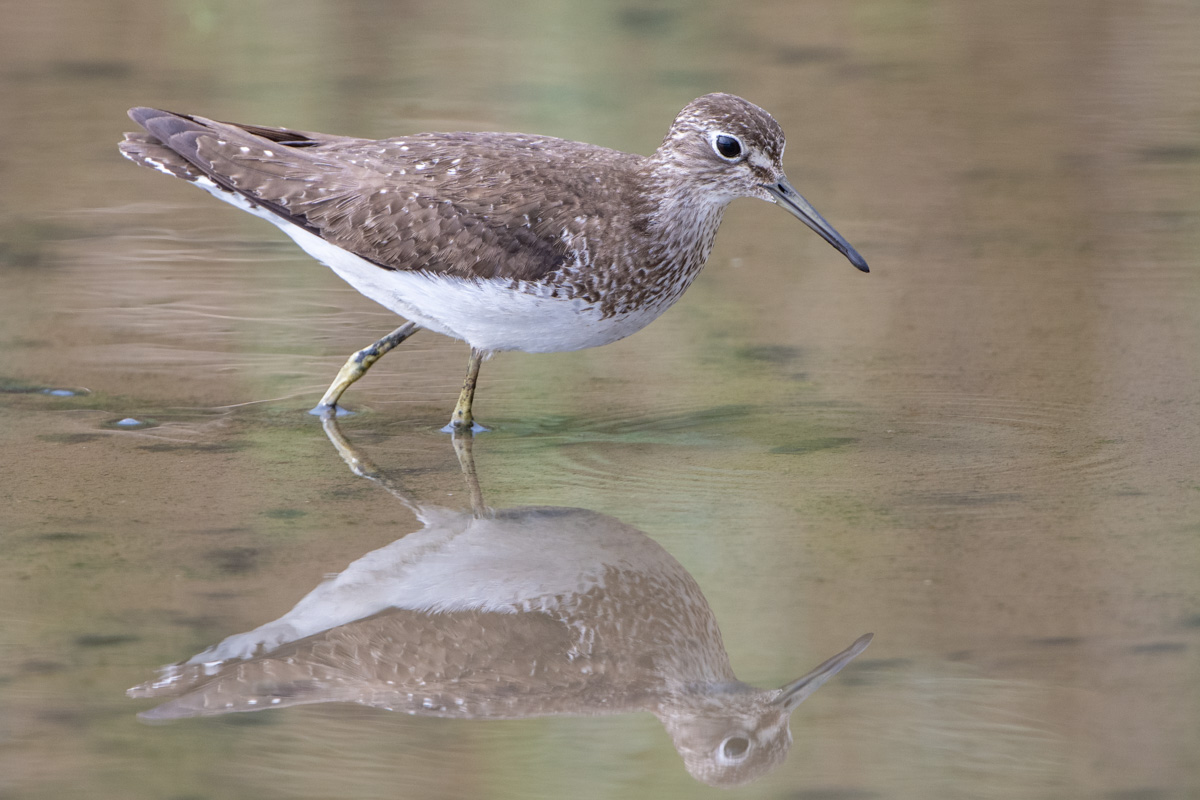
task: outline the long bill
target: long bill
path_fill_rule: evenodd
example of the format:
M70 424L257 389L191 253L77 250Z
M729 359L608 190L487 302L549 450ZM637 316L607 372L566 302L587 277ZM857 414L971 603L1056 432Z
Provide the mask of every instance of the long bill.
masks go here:
M777 183L764 185L767 191L775 197L777 203L803 222L844 255L859 271L870 272L866 261L812 206L786 179L781 177Z
M804 676L782 687L779 695L774 702L782 706L789 712L793 710L826 682L840 671L865 649L874 635L868 633L856 640L850 647L827 660Z

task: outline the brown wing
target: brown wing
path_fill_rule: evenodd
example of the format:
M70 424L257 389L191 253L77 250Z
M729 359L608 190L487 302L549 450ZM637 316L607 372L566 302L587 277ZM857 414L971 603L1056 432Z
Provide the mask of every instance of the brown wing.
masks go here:
M570 255L570 237L606 224L599 209L623 207L612 195L621 191L620 181L603 181L639 158L584 144L512 134L426 134L375 141L256 126L236 125L149 109L134 109L129 113L150 135L130 134L121 148L128 156L192 181L201 173L229 191L237 192L290 222L386 269L420 270L469 277L535 280L559 268Z

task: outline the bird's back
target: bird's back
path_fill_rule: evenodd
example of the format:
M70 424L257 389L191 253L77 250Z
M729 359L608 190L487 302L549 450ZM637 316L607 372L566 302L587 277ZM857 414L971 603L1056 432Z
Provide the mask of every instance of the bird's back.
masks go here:
M638 207L634 177L646 159L593 145L546 137L504 133L426 133L378 141L221 122L148 109L136 109L130 113L148 132L128 134L121 150L131 160L190 181L209 180L330 243L387 270L421 271L464 278L540 281L577 259L585 246L590 259L614 258L600 251L614 228L627 228Z

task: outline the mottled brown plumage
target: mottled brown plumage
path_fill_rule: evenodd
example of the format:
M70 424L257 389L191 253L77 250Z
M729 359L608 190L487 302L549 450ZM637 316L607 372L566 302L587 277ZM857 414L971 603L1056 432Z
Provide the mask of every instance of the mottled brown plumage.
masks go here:
M709 94L694 101L679 113L659 148L649 158L549 137L507 133L425 133L379 141L230 123L145 108L129 112L145 131L127 134L120 151L135 162L200 185L218 197L272 221L363 293L422 326L467 341L480 355L511 349L539 352L579 349L612 342L644 327L678 299L705 264L726 204L740 196L755 197L784 205L865 271L866 263L788 184L781 167L785 139L775 119L758 107L733 95ZM343 390L369 366L360 353L321 401L330 410ZM384 352L399 342L384 339L375 345Z
M503 134L431 133L379 141L305 134L301 140L285 129L250 128L191 117L140 115L134 118L157 135L129 134L125 149L158 158L167 149L202 167L204 174L332 243L386 269L442 273L464 278L497 278L538 281L562 266L567 255L560 232L583 227L573 219L586 211L593 232L604 231L603 208L621 208L628 202L620 176L638 157L550 138ZM263 146L263 134L268 132L279 147ZM601 180L568 179L586 172ZM492 164L501 157L506 167L497 171Z

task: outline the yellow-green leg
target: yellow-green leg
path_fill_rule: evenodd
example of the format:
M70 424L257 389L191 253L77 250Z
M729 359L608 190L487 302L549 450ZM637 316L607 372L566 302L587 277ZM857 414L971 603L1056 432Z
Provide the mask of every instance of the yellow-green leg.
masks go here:
M443 430L447 432L460 433L470 433L488 430L484 427L474 423L472 413L472 404L480 368L489 353L472 348L466 377L450 422Z
M317 406L308 413L323 417L343 413L337 406L337 402L348 387L364 375L373 363L404 341L421 328L416 323L408 322L371 345L356 352L345 363Z

